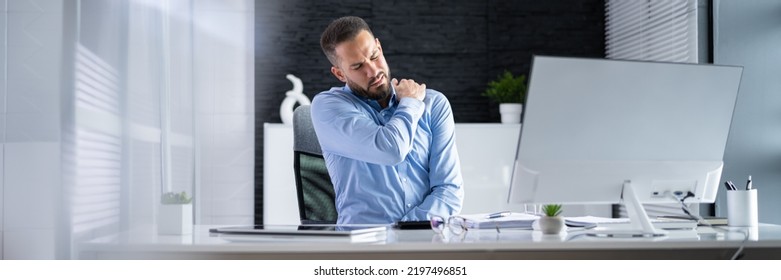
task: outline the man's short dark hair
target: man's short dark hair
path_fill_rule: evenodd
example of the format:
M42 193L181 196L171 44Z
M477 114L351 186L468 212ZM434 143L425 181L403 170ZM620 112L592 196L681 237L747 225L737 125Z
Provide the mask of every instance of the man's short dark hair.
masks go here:
M372 33L367 23L359 17L351 16L345 16L331 22L322 34L320 42L322 50L333 65L338 65L338 60L335 51L336 46L341 43L353 39L363 30L367 30L371 35Z

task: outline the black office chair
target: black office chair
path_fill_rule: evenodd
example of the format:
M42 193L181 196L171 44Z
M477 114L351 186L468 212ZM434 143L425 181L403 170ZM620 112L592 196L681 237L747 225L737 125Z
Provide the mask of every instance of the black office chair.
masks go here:
M309 104L295 108L293 120L294 134L294 169L300 218L302 224L324 223L329 224L336 223L338 215L335 206L335 196L334 191L316 134L312 124Z

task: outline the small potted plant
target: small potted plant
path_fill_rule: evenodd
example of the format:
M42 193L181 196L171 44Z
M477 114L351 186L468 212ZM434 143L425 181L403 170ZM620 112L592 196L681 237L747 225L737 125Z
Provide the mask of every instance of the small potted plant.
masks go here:
M192 198L185 192L183 191L178 193L172 192L168 192L161 195L161 203L157 222L158 228L158 233L165 235L187 235L192 233L193 223L193 217Z
M539 223L541 229L544 234L559 234L564 227L564 219L560 215L562 211L562 205L558 204L547 204L542 207L542 211L544 214L544 216L540 218Z
M482 95L487 97L498 103L500 111L502 123L520 123L523 104L527 90L526 79L525 75L514 76L511 72L505 70L502 75L499 75L496 80L489 82L487 90Z

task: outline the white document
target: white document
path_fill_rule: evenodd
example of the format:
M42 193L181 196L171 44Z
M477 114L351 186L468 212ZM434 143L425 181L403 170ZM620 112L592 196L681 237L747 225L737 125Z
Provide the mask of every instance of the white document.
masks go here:
M511 212L510 214L502 217L494 218L489 218L490 214L488 213L478 214L460 215L465 221L468 228L482 229L499 228L521 228L532 229L532 225L540 216L525 213Z

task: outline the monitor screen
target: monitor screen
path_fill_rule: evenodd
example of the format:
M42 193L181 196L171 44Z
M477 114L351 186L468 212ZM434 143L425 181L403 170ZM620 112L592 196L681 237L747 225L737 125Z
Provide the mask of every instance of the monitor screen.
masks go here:
M717 192L723 164L723 157L742 71L742 67L709 65L534 56L508 200L510 204L533 203L593 204L620 203L625 182L630 182L640 203L656 203L675 202L670 193L695 194L685 202L714 202Z

